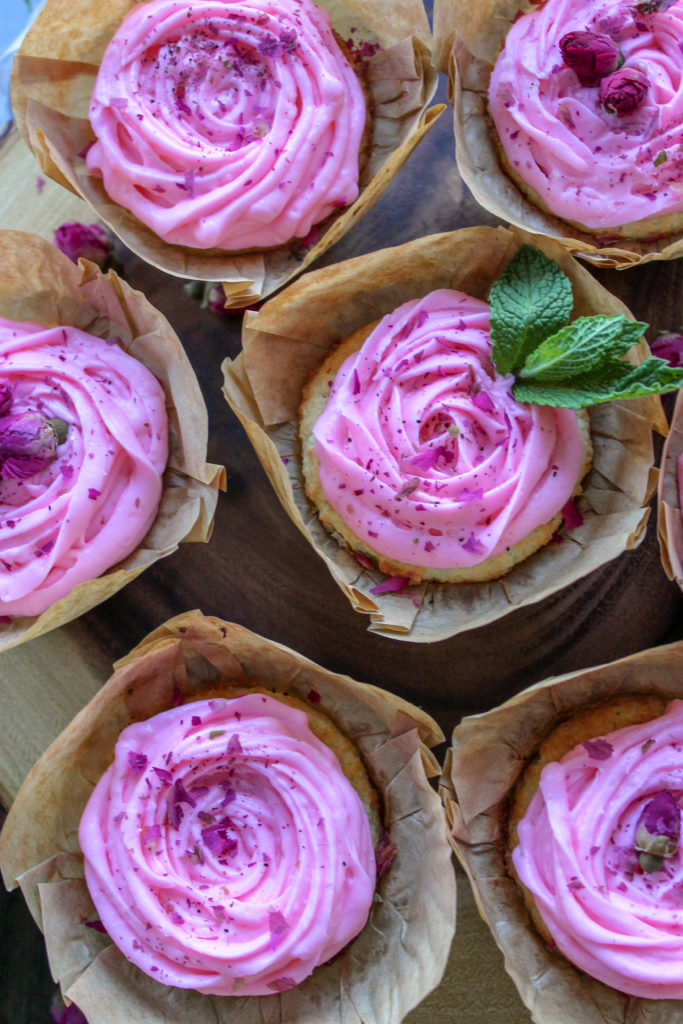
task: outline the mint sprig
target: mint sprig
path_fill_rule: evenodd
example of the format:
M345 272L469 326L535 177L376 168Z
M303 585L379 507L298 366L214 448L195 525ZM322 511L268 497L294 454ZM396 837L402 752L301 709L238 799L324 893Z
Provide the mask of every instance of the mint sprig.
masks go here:
M490 290L492 356L499 374L515 374L512 392L517 401L568 408L580 408L608 401L662 393L683 387L683 369L674 369L664 360L652 357L635 366L621 358L642 336L648 325L630 320L620 315L582 317L568 324L573 302L570 282L557 263L526 244L519 250Z
M524 363L525 358L547 337L557 331L567 323L573 306L571 283L556 263L531 246L524 245L507 265L502 275L492 286L490 292L490 330L492 345L492 355L498 371L502 374L513 372Z

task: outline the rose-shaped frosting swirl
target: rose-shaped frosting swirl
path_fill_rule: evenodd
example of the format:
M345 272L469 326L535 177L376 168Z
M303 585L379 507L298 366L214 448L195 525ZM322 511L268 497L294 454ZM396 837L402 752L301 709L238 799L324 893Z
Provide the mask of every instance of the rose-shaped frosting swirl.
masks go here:
M674 701L661 718L615 732L575 748L560 761L545 765L536 791L518 828L519 844L513 852L513 862L523 884L532 892L540 913L559 949L586 973L623 992L647 998L683 998L683 860L680 849L657 870L645 873L638 867L638 853L634 850L636 828L644 808L661 790L668 790L678 803L683 795L683 701Z
M490 78L489 103L496 130L511 169L535 191L549 210L558 216L597 229L613 227L650 217L683 212L683 2L644 17L622 0L591 0L590 4L571 0L550 0L514 22ZM638 103L622 111L606 109L600 102L600 80L583 85L576 73L563 62L560 41L567 33L584 30L607 34L617 44L624 61L622 72L630 70L649 81L649 87Z
M154 0L134 6L105 51L91 101L90 120L98 140L87 153L88 169L102 175L107 193L166 241L194 247L234 250L274 246L305 235L337 207L353 202L358 194L358 156L365 123L365 97L355 74L334 38L327 13L306 0Z
M159 982L221 995L266 995L292 987L345 946L364 926L374 894L375 866L369 822L360 800L343 773L334 752L311 733L306 713L263 694L253 693L232 700L212 699L177 707L124 729L117 742L114 761L96 787L82 817L79 835L88 887L106 930L128 959Z
M511 395L512 376L500 377L490 360L489 305L457 291L440 290L401 306L381 320L360 349L345 361L335 378L327 404L314 429L322 489L328 502L361 540L378 553L407 564L448 569L474 566L519 542L540 525L550 521L570 498L582 464L582 444L574 411L518 404Z
M96 577L137 548L157 513L167 455L168 432L164 392L150 371L111 340L106 341L69 326L48 328L36 323L0 320L0 376L12 387L11 414L32 413L48 419L61 419L67 426L66 437L47 466L24 478L0 479L0 614L13 616L36 615L84 581Z

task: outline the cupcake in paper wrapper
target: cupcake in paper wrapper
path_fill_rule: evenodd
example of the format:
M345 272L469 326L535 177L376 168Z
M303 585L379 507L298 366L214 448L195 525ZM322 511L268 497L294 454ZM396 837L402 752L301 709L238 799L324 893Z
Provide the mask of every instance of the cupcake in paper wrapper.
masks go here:
M36 764L15 800L0 839L0 864L7 885L21 884L31 911L45 934L51 968L65 995L82 1009L91 1024L123 1024L133 1019L144 1024L184 1024L188 1021L253 1022L274 1018L305 1022L398 1022L440 981L446 964L455 920L455 882L442 807L427 778L439 772L429 748L443 739L438 727L427 715L392 694L324 670L294 652L237 626L191 612L173 619L155 631L117 665L114 675ZM368 922L352 944L294 988L267 996L220 997L159 984L131 965L105 935L83 923L97 919L83 876L83 859L77 837L80 816L98 779L112 761L114 746L122 729L206 692L215 697L223 685L281 691L326 714L358 749L373 785L384 806L384 826L397 850L389 868L380 874Z
M448 74L450 97L453 103L457 166L463 179L478 202L491 213L513 225L538 234L555 238L569 251L599 266L623 269L653 260L669 260L683 256L683 232L679 223L683 217L680 211L674 224L653 230L649 240L636 237L617 237L607 226L592 233L555 215L531 201L502 167L488 110L488 91L492 70L509 30L519 15L538 9L539 5L526 0L519 4L510 4L502 0L490 0L474 5L465 0L436 0L434 15L434 52L436 65ZM668 162L668 154L663 142L651 155L656 167ZM629 117L614 116L616 131L627 131ZM558 45L557 57L552 71L555 76L562 69L562 56ZM675 103L676 82L674 76L668 102ZM663 66L670 67L670 59L661 54ZM634 66L642 66L638 56L632 58ZM640 15L640 20L647 29L647 16ZM635 190L645 193L645 185L638 185ZM624 222L636 220L624 214ZM534 137L542 138L544 128ZM658 5L652 4L649 10L657 10ZM587 170L586 181L592 177Z
M355 609L371 616L370 630L385 636L430 643L495 620L517 607L538 601L586 575L641 540L649 512L647 506L656 485L651 430L666 431L666 423L657 397L596 405L589 412L594 449L593 464L577 503L583 520L561 543L549 543L496 580L479 583L424 583L381 591L388 578L361 563L324 528L304 490L297 418L305 380L336 343L411 299L419 298L437 289L456 289L478 299L487 299L490 286L523 243L532 244L557 262L573 284L574 316L627 313L624 306L578 265L557 242L503 229L473 228L431 237L361 257L310 274L245 319L242 354L235 360L224 362L224 394L244 426L286 512L322 558Z
M505 967L537 1024L599 1024L640 1020L661 1024L671 1024L680 1018L680 1000L631 997L589 976L566 959L538 932L525 905L521 887L508 872L508 817L512 790L543 741L562 723L572 726L573 717L603 703L607 715L616 702L638 708L646 696L654 706L661 703L662 711L644 712L643 719L661 714L668 701L682 698L683 645L678 643L634 655L607 665L551 679L531 687L490 712L464 719L455 729L440 784L450 826L453 847L472 884L478 907L505 959ZM574 729L574 742L581 742L580 729Z
M148 529L143 521L126 557L109 560L107 570L95 569L92 579L85 574L65 593L56 574L64 554L55 557L55 568L20 600L16 611L6 597L0 607L4 612L0 632L0 651L38 636L76 618L110 596L160 558L173 552L182 540L206 541L210 535L223 469L206 463L208 428L206 411L196 378L177 336L164 318L148 301L110 271L106 276L95 265L83 260L77 266L48 242L30 234L2 231L4 270L0 284L0 317L16 324L31 322L49 330L60 327L65 346L63 354L55 342L55 354L36 365L45 367L44 379L35 378L39 405L51 389L72 405L73 415L81 419L81 429L100 430L99 419L86 409L77 376L68 379L70 360L77 368L80 355L65 341L70 327L94 336L103 352L116 345L148 370L160 385L168 424L168 457L161 456L157 472L162 472L158 508ZM15 491L26 494L33 510L30 524L21 523L22 542L42 546L35 556L48 562L63 546L63 536L43 542L52 532L48 512L33 507L38 503L31 474L43 468L46 459L34 445L14 453L22 462L3 462L2 475L5 496L3 523L7 540L4 568L11 583L13 570L36 575L30 563L10 562L16 520L11 519ZM89 516L90 526L83 525L83 537L95 529L94 515L101 492L97 487L83 489L74 465L55 461L56 468L42 485L63 516ZM31 379L20 369L13 370L13 355L4 355L7 378L21 380L21 406L14 404L20 391L8 394L0 429L21 430L33 416L22 408L33 397L25 393ZM120 550L117 537L126 535L134 510L131 496L129 508L117 518L116 510L101 531L107 531L109 549ZM105 373L86 337L72 343L83 347L93 375ZM68 450L81 460L85 478L98 463L99 451L92 450L92 464L78 453L78 440ZM44 588L50 604L41 598L36 613L26 613L26 600L35 601ZM91 565L101 558L98 534L93 533ZM102 380L96 401L106 401L111 381ZM72 392L70 399L50 379L63 377ZM106 449L113 447L113 437L104 432L99 443ZM124 386L113 384L122 394L129 385L129 371L123 370ZM134 422L128 420L129 425L115 433L125 439ZM36 534L36 516L40 513L42 525ZM121 416L112 406L113 424ZM135 429L146 432L149 425L140 423ZM60 473L67 482L63 487L57 480ZM3 460L7 455L7 442L3 440ZM147 458L140 448L139 465ZM79 537L77 547L86 550ZM128 452L133 445L123 440Z
M223 282L228 306L245 307L269 295L337 242L365 211L374 203L444 107L427 108L437 84L437 75L428 58L429 28L421 0L411 0L398 11L388 0L372 3L361 0L327 0L319 5L329 11L332 27L352 53L360 54L361 78L368 100L372 129L360 175L358 199L324 219L306 237L261 250L233 252L168 243L107 195L101 179L88 172L84 156L94 136L88 117L90 98L104 50L127 12L136 5L135 0L115 0L105 8L91 0L66 4L61 0L49 0L22 45L13 69L13 105L17 122L43 172L85 199L127 246L150 263L178 277ZM193 183L181 186L194 192Z

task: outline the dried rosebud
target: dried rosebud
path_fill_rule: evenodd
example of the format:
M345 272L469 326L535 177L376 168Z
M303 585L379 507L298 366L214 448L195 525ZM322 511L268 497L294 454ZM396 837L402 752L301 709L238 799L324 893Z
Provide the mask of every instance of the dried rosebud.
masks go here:
M649 87L649 80L643 72L633 67L625 67L602 79L600 86L600 101L605 110L620 117L633 113L642 104Z
M660 335L651 343L650 348L652 355L667 361L669 365L675 368L683 367L683 334L677 333L666 333Z
M222 315L226 312L225 307L226 298L224 290L221 284L216 283L214 284L207 284L201 306L203 308L207 308L217 314Z
M607 35L586 31L577 31L566 34L560 41L560 47L564 63L575 71L582 85L595 85L605 76L613 72L620 66L622 59L616 43Z
M79 222L70 222L61 225L54 231L54 244L75 263L81 257L89 260L102 267L111 255L112 251L112 244L109 236L105 229L96 224L86 225Z
M10 410L13 394L13 390L12 386L8 380L0 377L0 416L6 415Z
M641 853L640 862L642 868L647 871L660 870L662 859L673 857L677 853L680 837L680 812L676 800L669 790L661 790L645 805L636 825L634 848Z
M57 437L53 426L37 414L26 412L0 417L0 479L24 479L43 469L53 460L57 447Z

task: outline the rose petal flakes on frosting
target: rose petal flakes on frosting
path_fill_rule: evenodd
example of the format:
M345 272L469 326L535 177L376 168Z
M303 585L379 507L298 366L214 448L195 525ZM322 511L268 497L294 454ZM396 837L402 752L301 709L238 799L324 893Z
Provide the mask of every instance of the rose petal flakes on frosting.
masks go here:
M168 428L163 388L146 367L117 346L72 327L48 327L35 323L19 323L0 318L0 378L12 384L12 413L34 413L46 420L61 420L66 426L66 436L47 465L21 479L0 479L0 611L12 616L38 615L76 585L96 577L132 552L140 543L157 514L168 450Z
M126 728L118 738L114 762L97 785L82 816L79 834L89 892L107 932L129 960L155 979L170 985L221 995L265 995L292 988L351 941L364 926L373 898L376 870L368 817L357 795L342 772L335 754L311 733L306 713L259 693L233 699L191 703L202 723L191 725L187 706L177 707ZM233 722L240 713L240 746L227 753L223 737L210 739L211 731L225 731ZM140 775L131 769L131 754L145 750L149 767ZM173 779L171 787L153 765L163 763ZM184 812L176 823L168 821L169 806ZM224 797L230 792L229 815L223 809Z
M279 245L305 236L338 207L353 202L358 194L359 152L366 116L364 92L334 37L327 12L304 0L153 0L133 7L105 51L91 101L90 120L97 139L86 155L88 170L102 177L107 193L168 243L233 251Z
M569 499L579 475L583 450L574 411L522 404L512 398L512 376L500 377L490 360L489 305L459 292L439 289L420 300L411 300L383 318L359 349L339 368L324 410L314 427L321 485L326 499L358 537L380 554L405 564L447 569L473 566L519 542L538 526L551 520ZM398 576L370 591L400 590L409 582Z

